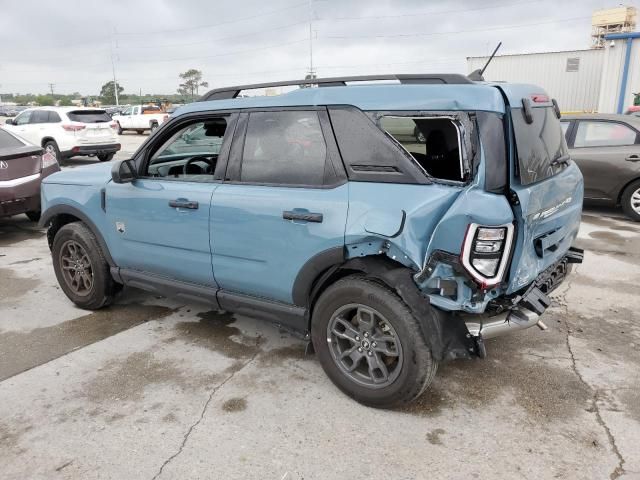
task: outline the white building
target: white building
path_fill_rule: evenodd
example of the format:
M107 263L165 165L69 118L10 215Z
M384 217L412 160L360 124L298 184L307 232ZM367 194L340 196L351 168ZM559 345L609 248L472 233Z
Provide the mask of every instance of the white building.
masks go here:
M640 31L605 35L605 47L601 49L580 50L496 56L484 73L484 78L489 81L504 81L539 85L558 101L560 107L563 112L582 112L623 113L633 102L633 93L640 92ZM489 57L467 57L467 63L469 72L483 67Z

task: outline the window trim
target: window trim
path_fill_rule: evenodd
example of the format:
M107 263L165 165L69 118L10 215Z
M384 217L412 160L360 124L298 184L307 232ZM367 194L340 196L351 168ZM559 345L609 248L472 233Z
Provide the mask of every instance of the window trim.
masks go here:
M619 120L605 119L591 119L586 118L582 119L573 119L574 124L571 139L570 148L574 149L595 148L610 148L627 147L637 145L640 143L640 131L629 124ZM580 124L584 122L597 123L610 123L622 125L628 128L636 133L636 137L633 144L615 145L582 146L575 146L575 141Z
M133 157L136 164L138 178L147 180L202 184L219 183L223 180L223 173L226 168L227 161L238 118L237 112L230 110L215 111L197 112L183 116L177 118L175 122L169 122L164 124L159 131L140 147ZM179 131L183 129L190 124L197 123L215 117L228 117L227 124L227 128L216 164L216 168L213 174L213 180L195 182L195 181L169 177L154 177L143 174L146 170L153 154L168 140Z
M240 111L238 123L228 159L229 159L223 181L228 184L296 188L319 189L332 189L345 184L348 180L341 161L336 141L329 120L326 106L293 106L289 107L267 107L244 109ZM325 143L326 148L325 165L325 177L322 184L299 184L268 182L250 182L240 180L244 149L250 114L261 112L288 112L291 111L316 112ZM334 173L332 181L327 183L326 172L327 167L331 167Z

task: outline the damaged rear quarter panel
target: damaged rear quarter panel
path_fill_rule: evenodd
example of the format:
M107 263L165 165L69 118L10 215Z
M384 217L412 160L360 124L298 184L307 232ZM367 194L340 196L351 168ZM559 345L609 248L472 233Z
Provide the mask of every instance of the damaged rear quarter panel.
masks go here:
M349 249L350 246L373 240L374 245L379 245L381 240L388 241L394 251L401 252L406 258L401 262L415 270L421 269L428 243L438 222L460 194L462 187L437 184L415 185L384 183L353 182L349 183L350 199L345 238L345 243L350 257L369 255L375 252L364 249L359 250Z

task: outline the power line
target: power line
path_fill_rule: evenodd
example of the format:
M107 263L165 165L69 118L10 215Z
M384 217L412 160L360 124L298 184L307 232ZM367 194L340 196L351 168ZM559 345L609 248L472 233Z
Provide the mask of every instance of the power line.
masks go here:
M465 30L436 32L393 34L369 35L331 35L323 36L320 38L329 39L354 39L359 38L363 39L368 38L405 38L422 37L440 35L447 35L464 33L481 32L519 28L549 24L567 22L587 19L591 19L591 15L587 17L578 17L540 22L520 24L516 24Z

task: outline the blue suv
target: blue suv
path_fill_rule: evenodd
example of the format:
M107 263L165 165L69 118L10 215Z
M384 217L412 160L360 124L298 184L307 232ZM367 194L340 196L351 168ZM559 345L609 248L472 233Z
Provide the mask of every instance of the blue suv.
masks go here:
M262 318L309 339L327 375L343 391L364 404L379 407L401 406L418 397L432 381L439 361L487 356L483 339L535 325L546 328L539 318L550 304L548 295L582 257L582 251L571 247L580 225L583 193L583 176L568 156L557 104L536 86L478 82L459 74L335 78L261 84L214 90L195 103L182 107L141 146L132 159L54 173L42 182L42 225L47 226L55 272L63 292L82 309L99 309L109 304L123 285L212 304L216 308ZM286 86L302 86L277 96L243 96L244 90Z

